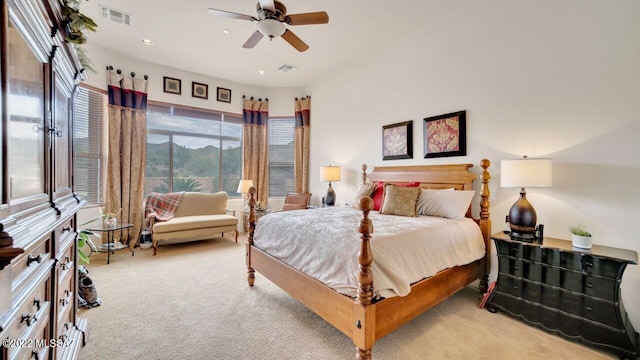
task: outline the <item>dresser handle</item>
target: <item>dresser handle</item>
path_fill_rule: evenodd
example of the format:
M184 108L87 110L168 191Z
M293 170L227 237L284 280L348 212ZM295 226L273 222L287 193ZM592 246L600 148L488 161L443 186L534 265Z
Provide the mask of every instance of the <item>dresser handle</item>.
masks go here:
M35 261L35 262L40 263L42 260L42 255L40 254L36 256L29 254L27 261L27 265L28 267L31 263Z
M31 357L32 359L39 360L39 353L37 351L33 350L32 349Z
M21 320L21 324L22 322L26 322L28 327L32 325L31 324L37 321L37 319L35 315L26 314L22 314Z
M71 230L71 226L67 226L69 227L63 227L62 229L62 233L69 232Z
M592 307L590 306L586 306L586 310L588 311L592 311Z
M38 312L40 309L40 305L41 301L39 299L34 299L33 304L35 307L36 305Z
M518 266L514 266L514 270L519 270L519 267Z
M60 302L63 307L67 305L69 302L70 301L65 298L64 298L60 300Z
M589 288L593 288L593 284L591 283L587 283L586 287L587 286Z
M588 261L584 263L587 265L585 266L589 267L593 267L593 262L590 262Z
M518 285L513 285L514 290L515 289L518 289Z
M69 297L70 293L70 290L69 289L65 289L64 292L67 297Z

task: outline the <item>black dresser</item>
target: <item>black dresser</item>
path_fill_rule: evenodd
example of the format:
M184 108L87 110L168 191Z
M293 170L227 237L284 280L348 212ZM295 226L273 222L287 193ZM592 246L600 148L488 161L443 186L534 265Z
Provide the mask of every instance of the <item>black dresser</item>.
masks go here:
M497 283L487 305L490 311L501 310L530 324L572 340L580 341L586 344L606 348L625 358L637 358L639 354L639 338L628 317L622 302L620 286L626 264L637 264L638 258L635 251L595 245L589 250L573 248L571 241L546 237L541 241L533 243L511 240L508 234L500 233L491 236L496 245L499 264Z

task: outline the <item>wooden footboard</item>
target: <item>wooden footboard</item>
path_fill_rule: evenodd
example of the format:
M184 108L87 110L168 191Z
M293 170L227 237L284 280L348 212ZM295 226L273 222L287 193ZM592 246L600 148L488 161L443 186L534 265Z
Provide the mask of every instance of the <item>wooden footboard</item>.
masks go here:
M480 291L486 292L489 269L491 223L489 217L489 195L488 184L490 177L488 170L490 163L486 158L480 164L483 170L480 176L482 183L480 194L480 217L477 221L483 234L486 250L485 257L469 264L444 270L433 276L413 284L410 293L403 297L395 297L374 301L373 296L371 265L373 261L370 245L371 235L374 231L372 223L368 216L373 207L373 200L365 196L358 202L364 217L360 220L361 246L358 258L359 265L357 297L355 299L339 293L313 278L283 263L253 246L253 237L255 226L256 189L252 187L249 191L250 196L249 233L246 249L246 258L249 285L254 286L256 270L353 340L356 347L356 359L367 360L372 358L371 350L376 341L447 298L477 279L481 279ZM430 166L428 170L460 172L461 167L468 169L471 165L458 165ZM426 167L406 167L408 173L414 176L418 170L422 175ZM402 178L395 167L392 176L395 181L411 181L410 177ZM450 184L458 184L460 180L459 175L452 175ZM462 188L470 188L469 176L464 174L465 183ZM439 186L443 183L442 173L438 173L436 181ZM428 179L423 177L419 181L428 184Z

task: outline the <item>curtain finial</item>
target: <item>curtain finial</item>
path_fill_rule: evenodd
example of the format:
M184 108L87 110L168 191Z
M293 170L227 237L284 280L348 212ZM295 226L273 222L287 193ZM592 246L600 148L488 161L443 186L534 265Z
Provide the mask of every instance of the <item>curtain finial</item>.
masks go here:
M123 72L119 69L118 68L116 72L118 73L116 74L120 74Z
M266 99L264 100L268 102L270 100L268 98L264 98Z
M246 97L246 95L242 95L242 98L245 99Z
M131 73L131 77L135 77L135 72L131 72L130 75Z
M144 79L147 80L148 80L149 76L148 75L144 75Z

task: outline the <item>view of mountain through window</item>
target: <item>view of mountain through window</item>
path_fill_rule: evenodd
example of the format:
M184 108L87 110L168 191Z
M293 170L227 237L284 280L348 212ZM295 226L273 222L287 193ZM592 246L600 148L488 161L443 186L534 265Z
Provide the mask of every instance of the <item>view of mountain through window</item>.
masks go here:
M242 121L241 117L181 108L150 105L147 114L147 150L145 194L152 192L174 192L183 191L210 192L226 191L230 198L241 196L236 191L242 172Z

